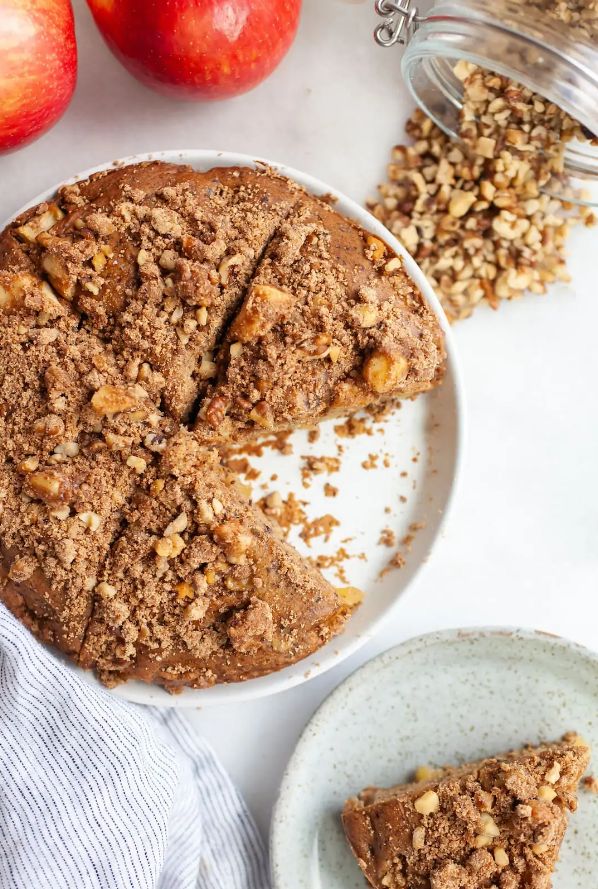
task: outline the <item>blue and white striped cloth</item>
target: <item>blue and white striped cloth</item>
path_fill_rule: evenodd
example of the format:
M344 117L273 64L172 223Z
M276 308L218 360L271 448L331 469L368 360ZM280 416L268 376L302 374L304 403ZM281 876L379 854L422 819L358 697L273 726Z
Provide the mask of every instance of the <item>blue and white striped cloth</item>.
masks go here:
M268 889L266 854L250 814L209 747L194 735L176 711L135 706L122 701L76 677L46 651L0 603L0 889Z

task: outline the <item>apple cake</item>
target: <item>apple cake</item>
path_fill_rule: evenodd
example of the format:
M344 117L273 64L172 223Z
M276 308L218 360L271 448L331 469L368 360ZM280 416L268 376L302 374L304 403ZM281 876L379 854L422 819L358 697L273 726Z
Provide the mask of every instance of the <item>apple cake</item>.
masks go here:
M341 629L351 605L287 544L221 463L217 448L275 431L303 426L386 399L417 395L441 381L445 358L441 328L391 248L289 180L266 169L218 168L202 173L183 165L152 162L111 169L60 189L53 200L26 211L0 235L0 442L0 498L1 598L38 636L112 684L134 677L173 689L246 679L276 670L310 654Z
M385 789L367 788L345 804L342 819L347 838L359 865L371 886L377 889L551 889L552 876L568 821L567 813L576 809L576 794L580 780L589 763L590 749L578 736L569 733L559 742L526 748L455 768L419 769L414 782Z

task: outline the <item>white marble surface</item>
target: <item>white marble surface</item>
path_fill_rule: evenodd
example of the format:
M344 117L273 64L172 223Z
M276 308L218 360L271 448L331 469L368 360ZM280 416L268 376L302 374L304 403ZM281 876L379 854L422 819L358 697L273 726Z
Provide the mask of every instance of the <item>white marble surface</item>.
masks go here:
M595 390L598 313L596 262L598 230L583 230L571 237L572 286L555 289L547 298L531 297L493 312L485 309L455 328L467 388L470 436L465 475L455 511L425 577L378 639L335 670L296 689L267 700L191 713L192 724L209 738L242 789L265 834L282 770L305 722L331 688L366 659L407 637L444 627L497 624L542 628L598 649L598 401ZM128 76L103 46L82 0L75 0L80 52L80 82L70 110L52 132L21 152L0 158L0 214L6 217L38 191L90 165L136 152L183 147L224 148L278 159L327 180L361 202L374 191L391 145L401 138L401 125L410 105L400 81L398 52L377 50L370 36L374 21L369 0L307 0L298 41L275 75L253 93L226 103L200 106L171 102L144 89Z

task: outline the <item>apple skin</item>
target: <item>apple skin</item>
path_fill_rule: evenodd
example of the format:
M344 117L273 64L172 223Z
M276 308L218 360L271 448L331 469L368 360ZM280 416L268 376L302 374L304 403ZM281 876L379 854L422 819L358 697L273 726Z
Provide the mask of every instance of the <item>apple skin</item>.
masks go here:
M117 57L133 75L147 85L163 93L190 100L214 100L237 95L253 88L272 72L289 49L297 30L302 0L87 0L95 21L108 45Z
M69 0L0 0L0 154L21 147L39 136L53 125L61 116L70 102L76 84L77 70L77 52L72 9Z

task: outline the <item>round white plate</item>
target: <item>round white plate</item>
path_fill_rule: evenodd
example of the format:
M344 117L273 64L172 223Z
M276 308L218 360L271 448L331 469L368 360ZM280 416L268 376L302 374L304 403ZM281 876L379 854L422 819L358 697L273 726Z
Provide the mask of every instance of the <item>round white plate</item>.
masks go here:
M557 739L568 730L578 731L593 747L598 757L598 656L577 645L547 634L510 629L449 630L422 636L385 652L356 671L329 696L306 727L286 770L271 824L271 862L275 889L365 889L365 881L344 838L339 818L344 801L367 785L389 786L408 779L418 765L456 763L496 754L532 742ZM596 884L598 869L598 795L580 790L578 810L571 818L554 881L554 889L589 889Z
M307 512L310 519L332 513L340 522L327 543L318 537L309 548L295 534L289 539L306 555L333 554L342 546L352 555L366 554L367 562L356 557L345 564L348 583L335 579L333 571L324 572L338 586L355 586L365 591L365 601L352 617L343 633L309 658L279 672L253 680L199 690L187 689L174 697L158 687L132 681L114 689L114 693L134 702L184 707L251 699L293 687L337 664L370 639L389 616L428 559L451 504L463 453L464 433L464 397L452 337L441 306L419 267L394 237L367 211L331 186L288 166L235 153L201 150L155 152L126 158L78 173L71 182L112 166L149 160L187 163L200 170L232 165L273 168L303 185L310 193L336 197L335 208L384 240L403 257L405 266L444 328L448 356L446 378L441 388L407 403L383 424L374 424L384 432L352 439L337 439L332 427L339 422L322 424L320 441L310 444L304 431L292 435L293 455L285 458L269 449L262 458L250 460L262 473L254 488L256 498L277 489L284 497L290 491L308 502ZM344 446L340 472L314 477L311 489L303 491L301 476L302 455L337 456L337 440ZM382 528L391 527L399 541L409 534L414 523L418 526L402 569L389 572L382 580L378 576L395 551L378 543ZM378 468L367 471L360 465L372 453L379 453ZM27 207L49 199L59 186L54 186L31 200ZM335 498L324 496L323 486L326 481L340 490ZM92 673L78 672L95 684ZM278 474L276 482L268 481L273 473Z

